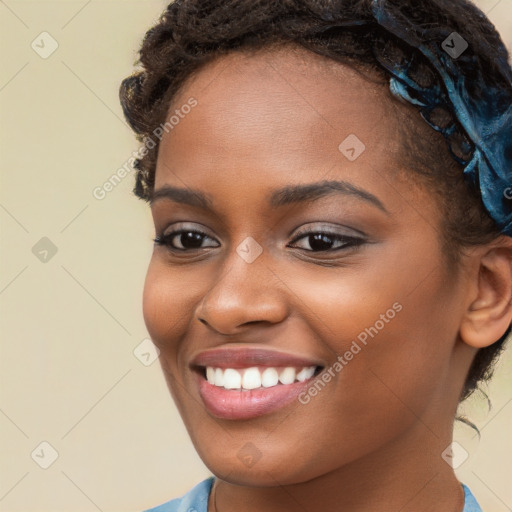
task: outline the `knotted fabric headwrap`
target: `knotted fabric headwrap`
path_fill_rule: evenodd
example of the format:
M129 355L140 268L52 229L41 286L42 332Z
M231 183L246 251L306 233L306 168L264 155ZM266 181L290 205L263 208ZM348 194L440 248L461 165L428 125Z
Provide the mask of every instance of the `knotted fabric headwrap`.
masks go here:
M490 50L494 56L494 63L502 76L500 83L494 83L485 76L470 46L461 35L446 27L424 27L415 25L394 6L388 4L387 0L373 0L372 7L374 22L353 20L341 24L345 26L355 26L375 23L420 52L436 70L437 74L428 84L419 82L414 76L414 59L386 58L384 54L374 54L379 63L391 74L390 89L394 95L418 107L422 116L428 124L447 139L452 156L463 166L466 179L480 190L484 206L504 234L512 237L512 70L507 60L507 52L503 44ZM438 110L449 111L464 130L466 136L458 144L458 150L454 151L452 146L456 127L455 123L439 123L436 119ZM421 31L421 40L417 34Z

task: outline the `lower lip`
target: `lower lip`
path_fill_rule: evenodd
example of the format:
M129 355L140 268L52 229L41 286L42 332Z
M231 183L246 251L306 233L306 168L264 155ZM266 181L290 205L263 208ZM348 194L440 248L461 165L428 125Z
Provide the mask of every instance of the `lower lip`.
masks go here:
M253 390L230 390L212 385L201 375L197 374L200 395L208 411L217 418L233 420L241 420L255 418L281 409L295 401L300 393L310 385L315 376L303 382L297 382L287 385L280 384L267 388L260 388Z

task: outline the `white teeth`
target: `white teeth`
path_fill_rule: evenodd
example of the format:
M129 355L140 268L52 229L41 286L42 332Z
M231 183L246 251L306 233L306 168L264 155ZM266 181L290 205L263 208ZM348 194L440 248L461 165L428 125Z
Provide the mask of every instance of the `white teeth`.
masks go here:
M295 373L295 368L291 367L286 367L288 368L283 369L279 375L279 381L283 384L290 384L294 382L295 381L296 371Z
M310 378L314 375L315 369L314 367L307 367L309 368L304 368L299 372L297 373L296 378L299 382L302 382Z
M263 388L264 387L271 387L277 385L279 380L278 373L276 369L274 368L267 368L263 371L261 379Z
M241 387L242 376L237 370L231 369L226 369L224 372L224 387L227 389L240 389Z
M245 370L242 381L242 387L249 390L254 389L261 387L262 381L262 377L257 367L253 367L255 368L250 368Z
M215 369L211 367L207 367L206 371L206 375L207 379L210 384L215 384Z
M206 367L206 379L210 384L227 389L241 389L248 390L273 387L279 384L286 385L292 384L296 381L303 382L314 375L316 367L312 366L299 369L293 367L279 368L268 367L262 371L257 367L253 367L241 370L229 368L225 369L210 367Z
M217 386L222 387L224 384L224 373L222 369L218 368L216 368L215 371L215 383L214 381L215 386Z

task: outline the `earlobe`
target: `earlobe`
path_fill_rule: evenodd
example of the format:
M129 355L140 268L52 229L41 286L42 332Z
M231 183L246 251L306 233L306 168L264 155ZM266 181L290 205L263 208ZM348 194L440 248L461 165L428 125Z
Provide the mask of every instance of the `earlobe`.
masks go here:
M475 284L472 288L474 292L471 302L461 323L460 332L461 339L467 344L476 348L481 348L491 345L502 337L512 322L512 237L503 236L480 252L478 267L478 271L474 276Z

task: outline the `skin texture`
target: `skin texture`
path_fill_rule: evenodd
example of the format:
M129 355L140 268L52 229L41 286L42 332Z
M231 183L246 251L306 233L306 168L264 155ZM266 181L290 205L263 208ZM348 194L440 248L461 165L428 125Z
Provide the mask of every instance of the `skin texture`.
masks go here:
M176 252L156 245L148 270L143 297L144 321L153 340L160 350L160 361L169 388L200 457L218 479L216 489L217 512L317 510L372 511L462 511L463 499L460 485L441 454L451 442L453 420L463 383L476 350L498 339L511 321L510 239L503 237L495 245L468 250L457 273L448 270L440 244L442 213L433 195L412 174L405 178L397 135L396 109L411 112L390 98L386 85L367 80L351 68L298 49L287 48L250 54L230 54L209 64L186 82L170 108L171 112L193 96L199 102L161 141L157 165L155 191L166 185L199 190L210 196L215 212L161 198L151 205L157 236L178 229L203 231L202 248L179 253L182 238L175 236ZM309 357L329 368L365 328L372 326L397 302L402 308L308 405L295 402L278 411L248 421L214 419L203 406L189 362L204 349L232 346L264 347ZM316 200L272 209L266 198L276 188L325 180L343 180L377 197L386 211L354 195L332 194ZM338 235L357 237L364 242L352 247L330 237L330 251L313 251L308 236L297 239L299 234L327 230ZM339 143L354 133L367 148L353 163L338 150ZM235 250L248 237L254 238L264 251L253 263L247 263ZM262 455L252 467L246 466L236 454L250 441Z

